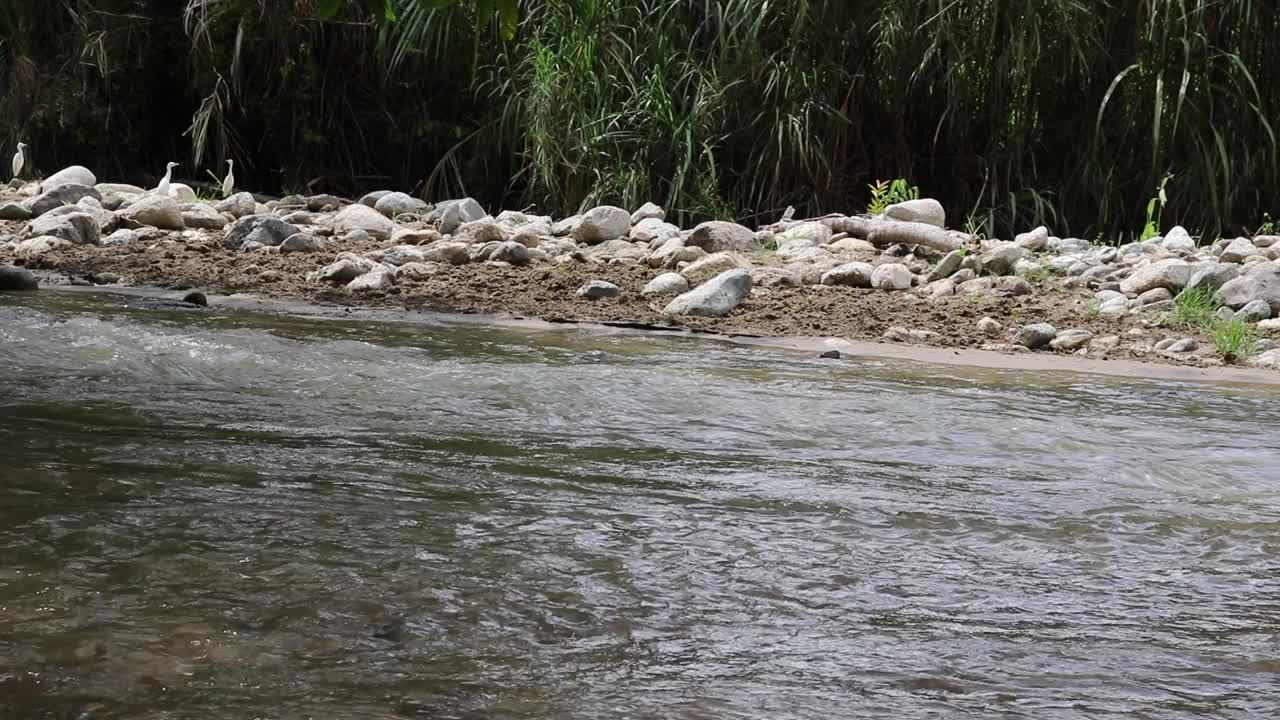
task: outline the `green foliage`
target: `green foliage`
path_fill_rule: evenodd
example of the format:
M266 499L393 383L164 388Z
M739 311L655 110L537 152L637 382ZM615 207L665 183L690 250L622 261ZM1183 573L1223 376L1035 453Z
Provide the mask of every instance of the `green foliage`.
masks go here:
M919 199L920 192L918 187L909 185L908 181L902 178L891 181L878 181L877 183L868 185L870 200L867 207L867 213L873 215L879 215L890 205L905 201Z
M1146 207L1146 222L1138 240L1144 241L1160 234L1161 230L1161 218L1164 209L1168 202L1168 197L1166 187L1173 174L1166 174L1161 180L1156 190L1156 195L1149 200Z
M1214 347L1227 362L1240 362L1255 354L1261 337L1253 326L1238 318L1233 318L1230 322L1215 322L1209 331Z
M1174 323L1184 327L1203 330L1209 328L1215 321L1215 312L1218 306L1216 292L1207 286L1189 289L1183 289L1175 298L1171 319Z

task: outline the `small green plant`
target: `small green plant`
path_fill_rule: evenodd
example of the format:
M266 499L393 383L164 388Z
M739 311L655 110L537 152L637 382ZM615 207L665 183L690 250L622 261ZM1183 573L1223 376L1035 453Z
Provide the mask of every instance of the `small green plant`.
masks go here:
M1206 287L1198 287L1181 291L1175 298L1172 319L1173 323L1184 327L1196 329L1204 329L1213 324L1217 307L1216 294L1213 289Z
M1254 235L1275 235L1280 228L1275 220L1274 221L1268 213L1264 213L1262 222Z
M1139 241L1144 241L1156 236L1160 233L1161 221L1163 210L1167 204L1168 199L1166 187L1173 174L1166 174L1161 180L1157 188L1156 195L1149 200L1146 210L1146 223L1142 231Z
M1100 316L1101 301L1097 300L1092 300L1087 307L1087 316L1091 318L1096 318Z
M1216 349L1227 362L1234 363L1246 359L1254 354L1257 350L1260 337L1255 328L1241 319L1234 318L1227 322L1218 322L1213 324L1210 335Z
M909 185L908 181L902 178L891 181L881 181L868 185L871 196L867 209L867 213L873 215L881 214L890 205L903 201L919 199L920 192L918 187Z

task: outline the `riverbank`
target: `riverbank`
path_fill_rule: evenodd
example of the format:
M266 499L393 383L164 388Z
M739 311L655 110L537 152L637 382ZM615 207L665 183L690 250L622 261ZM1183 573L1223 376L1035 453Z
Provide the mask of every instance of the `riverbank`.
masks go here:
M1103 248L1037 228L1008 243L947 232L941 207L926 200L891 208L883 218L833 216L812 221L785 221L753 230L729 223L708 223L686 230L665 223L661 209L650 205L633 213L608 206L564 221L507 211L491 217L469 199L430 205L398 193L373 194L354 202L328 196L261 201L243 193L219 202L160 196L125 186L74 183L52 186L0 190L0 216L34 208L32 219L0 221L0 262L59 274L70 282L120 287L147 285L366 307L622 324L757 336L838 338L940 348L1152 362L1203 369L1238 363L1280 367L1270 310L1280 303L1280 246L1267 237L1199 245L1180 229L1140 244ZM1213 297L1214 322L1186 322L1174 297L1189 287ZM1243 352L1225 357L1217 331L1231 316L1245 334Z

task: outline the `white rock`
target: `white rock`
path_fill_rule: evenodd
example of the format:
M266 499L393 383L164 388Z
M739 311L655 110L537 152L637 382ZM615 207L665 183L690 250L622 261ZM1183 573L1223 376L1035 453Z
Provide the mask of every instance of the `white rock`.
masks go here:
M63 169L44 179L40 185L41 192L46 192L51 189L62 185L73 184L91 187L97 184L97 179L91 171L82 166L75 165Z
M380 240L389 240L391 235L395 228L395 224L389 219L374 209L362 204L353 204L344 208L333 217L333 228L336 233L342 234L356 230L364 230L370 237Z
M350 292L368 292L385 290L394 284L394 277L393 273L384 268L378 267L351 280L346 287ZM363 205L359 207L368 207Z
M47 236L29 237L19 242L14 249L15 255L19 258L30 260L57 249L72 246L72 242L63 238Z
M876 266L871 275L871 286L878 289L891 290L905 290L912 287L913 275L905 265L893 263Z
M585 213L571 234L576 241L592 245L619 238L629 234L631 227L631 215L625 210L615 206L598 206Z
M402 192L390 192L378 198L373 205L374 209L388 218L394 219L399 215L408 213L425 214L429 208L426 202Z
M592 280L581 286L576 292L578 296L590 300L595 300L616 297L619 293L619 289L617 285L603 280Z
M213 207L219 212L224 212L229 214L238 219L247 216L255 214L257 210L257 203L253 196L247 192L240 192L216 203Z
M666 315L690 315L714 317L726 316L747 297L752 287L752 277L746 269L739 268L724 272L694 289L680 295L669 303L663 311Z
M680 270L681 274L687 278L695 280L724 272L736 268L750 268L750 262L735 254L726 252L722 252L705 256Z
M647 243L665 243L674 238L679 240L680 228L656 218L645 218L634 224L629 235L632 240ZM682 239L679 245L683 246Z
M1158 287L1166 288L1176 293L1186 286L1190 279L1192 267L1184 261L1171 259L1159 261L1139 268L1128 277L1121 281L1120 286L1121 291L1127 294L1139 294Z
M840 265L822 274L819 284L830 286L846 286L866 288L872 287L872 279L875 269L870 263L862 262L853 262Z
M1168 251L1180 254L1187 254L1196 251L1196 242L1182 226L1175 226L1165 235L1161 244Z
M665 210L661 207L651 202L647 202L631 215L630 219L632 226L636 225L645 220L654 219L660 222L665 220Z
M31 237L47 236L60 238L79 245L89 244L96 245L100 243L101 235L100 227L93 215L79 210L61 213L49 213L35 219L28 225L27 235Z
M1252 256L1259 256L1263 255L1262 250L1258 248L1248 239L1241 237L1237 237L1228 243L1219 256L1220 261L1226 263L1242 263Z
M1091 332L1081 329L1069 329L1063 331L1053 338L1049 344L1052 349L1062 351L1074 351L1086 345L1092 340L1093 336Z
M1044 226L1040 226L1030 231L1015 236L1015 244L1031 252L1043 252L1048 246L1049 234L1048 229Z
M990 337L995 337L1000 335L1004 329L1001 323L988 316L981 319L978 323L977 327L980 332Z
M436 262L454 265L463 265L470 261L469 244L451 241L443 241L422 247L424 260L430 262Z
M678 273L668 272L658 276L645 285L641 292L643 296L671 294L676 295L686 292L689 288L689 284L686 278Z
M889 219L902 221L927 223L939 228L945 228L945 211L940 203L936 200L928 198L910 200L888 206L885 210L884 216Z
M411 262L400 266L397 270L396 275L396 280L421 280L429 278L442 273L445 271L446 266L440 263L434 262Z

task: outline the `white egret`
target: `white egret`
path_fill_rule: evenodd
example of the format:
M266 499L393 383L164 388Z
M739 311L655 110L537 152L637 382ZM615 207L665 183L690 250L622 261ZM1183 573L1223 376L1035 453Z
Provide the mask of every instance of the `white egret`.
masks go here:
M25 150L28 146L20 141L17 146L19 148L13 158L12 163L13 178L16 179L20 177L25 165Z
M223 196L224 198L230 196L234 188L235 180L233 172L233 159L227 159L228 170L221 187Z
M162 195L169 195L173 168L178 167L180 163L170 162L167 165L166 172L153 192Z

